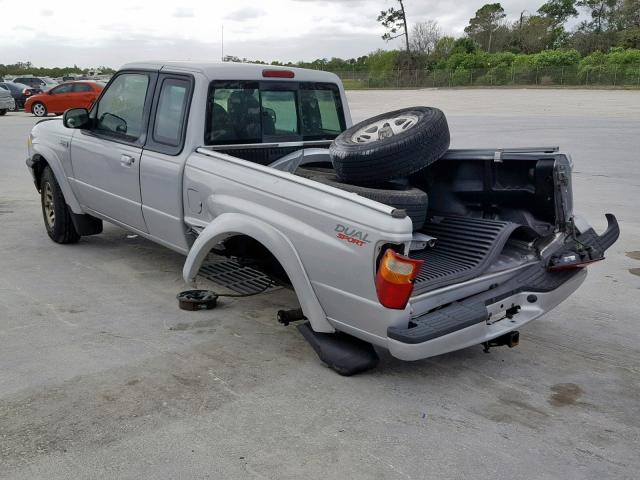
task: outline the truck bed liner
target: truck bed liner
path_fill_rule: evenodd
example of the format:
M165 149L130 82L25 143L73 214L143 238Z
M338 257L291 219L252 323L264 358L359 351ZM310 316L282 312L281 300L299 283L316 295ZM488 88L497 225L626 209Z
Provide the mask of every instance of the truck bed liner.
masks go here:
M411 253L411 258L424 260L424 265L415 281L414 296L427 291L476 277L489 267L502 251L507 241L516 229L525 227L511 222L465 217L449 216L451 217L434 217L427 222L421 231L437 239L435 247Z

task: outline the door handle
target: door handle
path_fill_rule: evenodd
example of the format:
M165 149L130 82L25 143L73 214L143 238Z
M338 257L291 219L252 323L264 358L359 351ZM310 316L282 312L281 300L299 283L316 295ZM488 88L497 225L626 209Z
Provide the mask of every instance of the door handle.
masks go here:
M132 166L135 161L135 158L131 156L126 154L122 154L120 159L121 165L129 167Z

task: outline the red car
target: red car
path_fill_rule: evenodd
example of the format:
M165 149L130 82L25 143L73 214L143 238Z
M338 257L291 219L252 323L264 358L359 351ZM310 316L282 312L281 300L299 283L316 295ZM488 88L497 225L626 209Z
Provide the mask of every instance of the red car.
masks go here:
M46 116L49 112L58 115L71 108L85 108L89 109L100 94L105 85L91 81L73 81L61 84L43 93L29 97L25 103L24 108L25 112L30 112L39 117Z

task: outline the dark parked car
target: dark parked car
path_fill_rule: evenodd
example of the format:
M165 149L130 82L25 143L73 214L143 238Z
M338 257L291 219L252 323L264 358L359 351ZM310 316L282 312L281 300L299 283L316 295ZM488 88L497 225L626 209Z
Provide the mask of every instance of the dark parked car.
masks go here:
M42 92L42 90L38 88L33 88L27 85L19 83L13 82L0 82L0 88L5 90L9 90L14 99L15 103L15 110L23 108L27 99L32 96L38 94Z
M47 77L23 76L22 77L18 77L13 80L16 83L21 83L29 86L33 88L37 88L42 91L46 91L58 84Z

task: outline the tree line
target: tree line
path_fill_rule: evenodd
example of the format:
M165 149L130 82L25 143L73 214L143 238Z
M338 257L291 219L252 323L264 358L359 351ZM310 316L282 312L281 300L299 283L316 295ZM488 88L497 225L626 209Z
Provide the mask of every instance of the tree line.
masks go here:
M115 73L114 69L109 67L103 66L96 68L81 68L76 65L65 67L54 67L50 68L44 67L37 67L27 60L26 62L17 62L13 64L0 64L0 77L11 75L17 76L30 74L29 75L43 76L55 78L75 74L87 75L91 72L99 71L103 74L109 75Z

